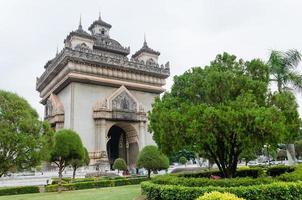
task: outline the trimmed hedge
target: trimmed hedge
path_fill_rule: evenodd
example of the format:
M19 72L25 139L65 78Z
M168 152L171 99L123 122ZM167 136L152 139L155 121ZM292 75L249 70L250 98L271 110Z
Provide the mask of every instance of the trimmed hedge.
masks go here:
M282 182L278 182L264 185L246 186L236 187L215 187L211 186L205 187L189 187L173 185L163 185L155 184L149 181L141 183L141 185L143 194L146 195L148 200L193 200L204 194L208 192L216 191L221 192L228 192L236 195L247 200L293 200L302 199L302 182L296 182L298 183L290 182L286 183Z
M236 173L235 177L248 177L257 178L265 174L263 169L258 167L254 167L256 168L251 168L245 169L247 168L242 169L238 169ZM190 178L188 177L197 178L209 178L212 176L210 175L218 176L222 177L222 173L220 171L216 170L211 170L213 171L205 171L197 173L180 173L176 175Z
M71 178L62 178L62 184L74 183L85 182L89 182L105 180L120 180L136 178L143 178L147 176L139 176L123 177L118 176L116 177L96 177L80 178L73 179ZM59 180L58 178L53 178L51 184L56 185L54 184L58 184Z
M93 181L83 182L79 182L64 184L62 184L62 190L66 191L71 190L77 190L93 188L112 187L126 185L132 185L139 184L144 181L148 180L150 180L146 177L142 178L129 178L106 180ZM58 191L58 185L49 185L45 187L45 191L48 192L53 192Z
M275 182L276 180L266 177L268 178L256 178L258 179L250 178L242 178L224 179L220 179L216 180L207 178L191 178L179 177L172 175L161 175L163 176L158 176L153 178L150 182L163 185L178 185L190 187L197 187L212 186L227 187L246 186L264 184L269 184Z
M206 193L202 196L195 200L245 200L242 198L240 198L233 194L227 193L222 193L215 191L214 192L208 193Z
M39 193L39 187L37 186L23 186L21 187L8 187L0 188L0 196L7 195L15 195L20 194L35 193Z
M284 165L276 165L278 166L274 166L267 168L267 175L270 176L277 177L275 176L280 176L281 174L293 172L295 169L295 167L288 166Z

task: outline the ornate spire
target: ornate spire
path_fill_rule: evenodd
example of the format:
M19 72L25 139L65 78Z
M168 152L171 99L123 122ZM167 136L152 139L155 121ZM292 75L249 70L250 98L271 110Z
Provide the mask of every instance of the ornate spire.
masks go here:
M101 11L99 11L99 21L103 20L101 18Z
M58 50L58 46L57 44L56 53L56 57L59 53Z
M144 32L144 41L143 46L147 47L148 46L146 40L146 34Z
M80 14L79 27L78 25L78 30L82 30L82 24L81 20L81 16Z

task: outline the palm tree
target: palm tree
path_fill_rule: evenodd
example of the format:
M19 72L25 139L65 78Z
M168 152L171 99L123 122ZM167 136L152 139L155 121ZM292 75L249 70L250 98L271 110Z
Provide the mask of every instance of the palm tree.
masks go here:
M273 50L270 55L270 57L268 63L270 67L270 72L272 79L269 80L277 83L278 90L279 94L286 90L290 90L295 89L299 91L300 93L302 90L302 75L297 72L296 70L298 65L301 60L301 55L299 51L295 50L289 50L285 52ZM295 149L294 144L288 144L287 151L288 149L289 154L294 162L296 162Z

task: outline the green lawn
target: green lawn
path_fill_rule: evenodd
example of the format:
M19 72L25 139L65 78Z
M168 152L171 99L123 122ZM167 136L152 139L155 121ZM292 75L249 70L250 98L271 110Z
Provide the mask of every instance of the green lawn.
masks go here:
M18 195L4 196L0 196L0 200L56 200L132 200L140 195L140 185L131 185L129 186L123 186L106 188L94 189L81 190L73 191L69 191L63 192L59 194L55 192L49 193L42 193L30 194Z

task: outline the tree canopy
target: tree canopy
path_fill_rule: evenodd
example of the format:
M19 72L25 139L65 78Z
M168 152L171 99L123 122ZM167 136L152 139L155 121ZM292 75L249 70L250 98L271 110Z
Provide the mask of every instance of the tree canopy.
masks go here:
M225 53L216 57L209 66L193 68L182 75L174 77L174 84L170 92L166 92L162 98L157 98L151 111L148 116L150 122L149 129L153 133L153 137L159 147L164 153L169 154L176 152L184 148L197 152L202 152L203 155L214 160L222 174L226 177L231 177L235 174L238 160L241 154L250 150L255 152L262 146L267 143L276 144L284 139L286 134L286 120L282 111L270 101L272 96L268 90L269 76L269 67L260 60L256 59L246 62L242 60L237 60L236 56Z
M62 174L62 173L66 166L68 166L73 159L82 160L84 157L85 151L81 140L78 134L75 132L71 130L67 129L64 129L57 131L54 136L54 140L53 144L50 149L50 157L49 161L54 163L58 166L59 170L59 185L61 184Z
M147 145L149 146L145 146L139 154L138 156L137 163L136 163L139 168L145 168L148 172L148 177L150 177L151 171L166 169L169 167L169 161L168 157L161 153L157 147L152 145Z
M39 150L41 146L40 139L40 134L43 130L41 122L39 120L37 112L30 106L26 100L16 94L1 90L0 91L0 161L0 177L10 171L17 170L21 170L36 166L39 162L40 158L38 149Z
M75 179L76 171L79 167L86 166L88 166L90 162L89 154L86 148L84 147L83 146L84 152L83 157L81 159L77 158L75 159L71 159L69 162L70 165L73 169L73 179Z
M123 171L127 169L127 166L125 160L121 158L117 158L114 162L113 167L113 169L117 169L119 173L119 170L123 170Z

